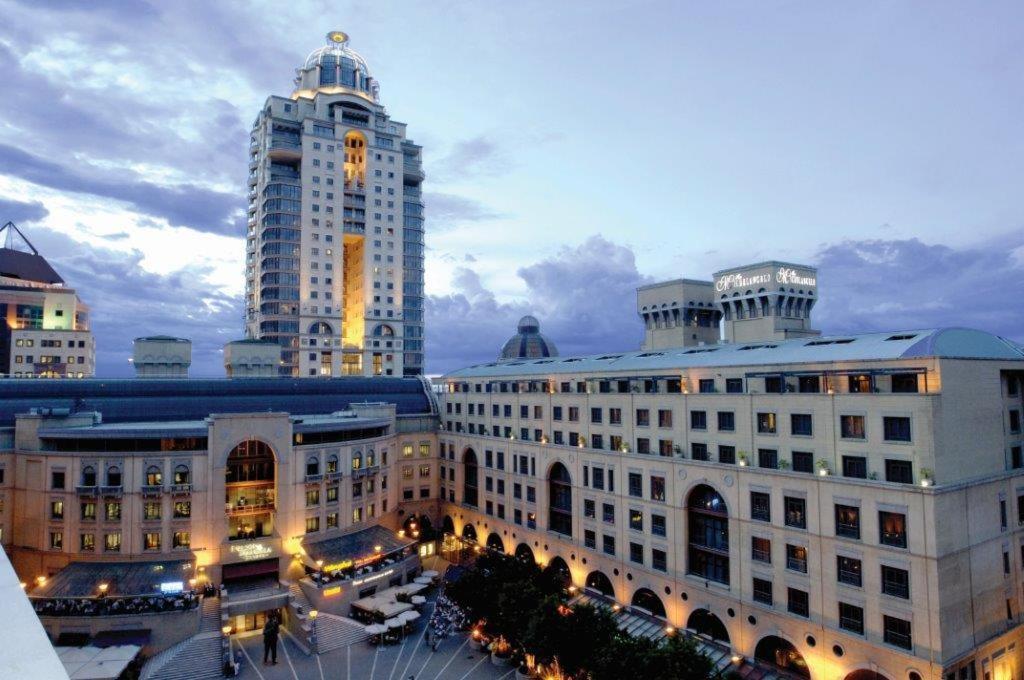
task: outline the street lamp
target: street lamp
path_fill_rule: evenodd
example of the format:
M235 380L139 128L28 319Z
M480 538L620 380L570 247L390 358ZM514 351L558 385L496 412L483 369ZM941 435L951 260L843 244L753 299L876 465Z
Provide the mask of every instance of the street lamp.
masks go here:
M318 612L316 609L311 609L308 614L311 622L311 627L310 644L315 653L318 647L317 634L317 628L316 623Z
M98 588L100 597L104 597L108 591L109 585L106 583L99 583Z
M226 637L229 637L232 629L231 626L226 624L221 629L222 634Z

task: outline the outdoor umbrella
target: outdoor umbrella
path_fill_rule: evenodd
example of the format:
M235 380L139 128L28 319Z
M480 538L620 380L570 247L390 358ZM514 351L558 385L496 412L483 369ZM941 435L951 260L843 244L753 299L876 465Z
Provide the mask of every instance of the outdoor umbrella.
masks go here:
M420 617L420 615L418 612L409 610L398 615L398 619L406 623L412 622Z
M386 632L388 628L384 625L375 623L365 627L365 632L371 635L378 635Z
M438 576L439 575L437 571L431 570L427 570L422 572L421 576L428 578L433 578Z
M421 605L426 602L426 598L424 596L416 595L411 597L411 603L414 605Z
M387 629L394 629L401 628L404 624L400 618L397 617L386 620L384 623Z

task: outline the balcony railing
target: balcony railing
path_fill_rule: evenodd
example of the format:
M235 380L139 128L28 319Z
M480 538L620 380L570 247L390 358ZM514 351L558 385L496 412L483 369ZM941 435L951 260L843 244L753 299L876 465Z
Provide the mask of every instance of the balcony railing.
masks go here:
M787 557L787 568L790 570L805 573L807 572L807 560L791 557Z
M76 494L81 495L94 496L98 494L98 486L94 485L80 485L76 487Z
M158 496L164 491L164 487L161 485L143 485L141 488L141 492L143 496Z
M192 490L192 483L185 483L183 484L172 484L170 488L172 494L177 495L187 495L191 494Z
M238 516L256 514L275 510L275 504L273 500L261 501L263 502L241 504L241 505L226 504L225 512L230 516Z
M323 474L305 474L305 481L307 484L318 483L323 480Z
M100 486L100 494L104 496L121 496L123 492L123 486L119 485L114 486Z
M862 584L862 575L858 572L841 569L838 572L838 581L848 585L852 585L860 587Z

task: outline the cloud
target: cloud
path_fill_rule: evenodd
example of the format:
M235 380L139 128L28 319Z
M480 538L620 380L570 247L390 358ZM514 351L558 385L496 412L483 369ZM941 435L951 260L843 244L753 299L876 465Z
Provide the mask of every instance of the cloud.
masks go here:
M1018 340L1024 339L1024 298L1019 293L1024 274L1024 229L1006 235L994 242L959 248L938 244L927 244L916 238L903 240L849 240L824 246L817 255L821 299L814 315L815 325L828 333L840 333L952 326L973 327Z
M447 154L429 165L427 174L435 181L442 183L486 176L498 176L508 171L511 165L498 143L481 135L456 142Z
M638 348L641 338L641 326L635 311L635 288L652 281L637 270L634 252L627 246L618 245L596 234L576 247L564 247L551 257L519 269L516 273L528 289L524 300L501 302L483 284L474 270L463 266L456 269L453 282L454 294L429 296L427 302L427 370L432 373L444 372L475 363L494 360L506 340L514 334L518 318L531 313L540 319L542 333L554 342L562 355L594 353L609 350Z
M142 213L165 219L173 226L189 227L201 231L231 236L243 233L242 216L244 201L242 195L219 192L197 185L162 186L142 180L133 172L123 171L112 177L105 177L99 169L80 164L81 170L72 170L51 161L40 158L10 145L0 144L0 173L61 191L81 193L125 202Z
M0 198L0 225L5 224L9 221L19 224L30 222L35 222L43 219L50 213L41 202L37 201L25 202L14 200Z
M146 335L167 334L189 338L193 343L192 376L223 376L223 367L220 352L224 342L244 336L242 301L240 297L221 293L206 280L210 270L203 267L188 267L164 276L148 272L141 267L142 254L137 252L124 253L80 242L70 243L65 235L37 225L32 231L33 242L90 309L90 323L97 344L97 375L102 377L129 376L134 374L128 360L131 355L133 338Z
M430 231L436 232L445 230L461 222L477 222L503 217L500 214L493 212L481 202L461 196L445 193L428 193L424 195Z

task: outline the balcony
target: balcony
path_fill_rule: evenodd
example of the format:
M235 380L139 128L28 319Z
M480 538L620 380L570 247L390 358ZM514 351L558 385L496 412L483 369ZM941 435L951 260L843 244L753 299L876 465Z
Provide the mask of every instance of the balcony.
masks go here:
M229 503L225 507L225 511L227 515L232 517L259 514L267 512L273 512L275 509L275 504L273 500L268 500L260 502L233 505Z
M302 152L301 143L297 140L275 136L272 139L268 151L268 156L272 159L276 159L293 160L301 158Z
M96 496L98 493L98 486L94 485L89 486L87 485L76 486L76 494L84 496Z
M343 475L342 471L335 471L326 473L325 477L327 481L336 481L342 479Z
M179 496L190 495L192 491L192 484L188 483L182 484L172 484L170 488L172 495Z
M406 162L403 164L404 170L404 177L417 181L423 181L426 177L421 165L417 162L414 163L410 162Z
M305 474L305 484L317 484L323 480L323 474Z
M108 497L120 497L123 493L123 486L119 485L114 486L103 486L99 487L99 491L101 495Z
M158 496L163 493L164 489L163 485L143 485L141 488L141 492L143 496Z

